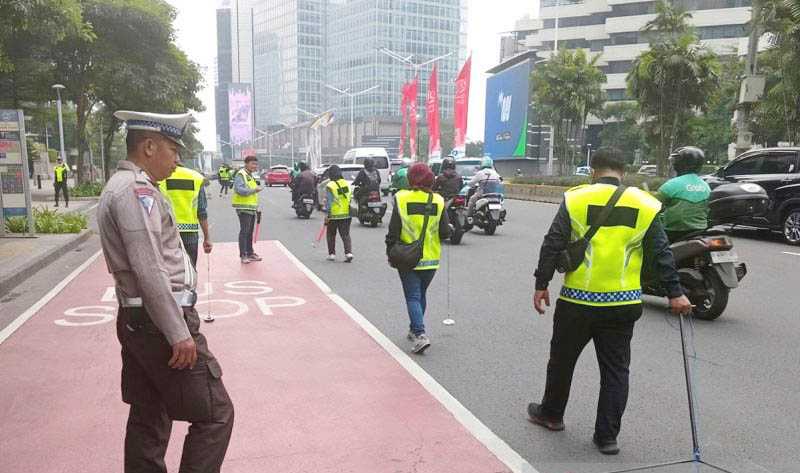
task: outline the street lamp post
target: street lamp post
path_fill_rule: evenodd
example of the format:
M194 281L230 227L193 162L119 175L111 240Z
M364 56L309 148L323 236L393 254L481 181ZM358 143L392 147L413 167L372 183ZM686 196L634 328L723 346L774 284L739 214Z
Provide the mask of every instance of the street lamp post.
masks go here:
M285 127L285 129L288 129L290 133L291 153L291 166L293 169L295 161L294 148L294 127L287 124L283 122L280 122L281 125Z
M450 56L454 53L452 52L442 55L421 63L417 63L411 60L414 55L403 56L396 52L384 47L379 49L380 52L410 67L416 75L422 67L436 62Z
M350 88L343 90L337 88L329 84L325 84L325 87L330 89L338 93L348 96L350 99L350 131L351 139L350 141L351 147L355 147L354 113L354 97L365 94L379 88L379 83L367 89L354 93L349 92Z
M60 91L66 87L60 84L55 84L51 87L57 91L57 108L59 129L60 139L60 154L61 158L65 164L69 167L67 159L65 152L64 143L63 120L62 115L62 105Z

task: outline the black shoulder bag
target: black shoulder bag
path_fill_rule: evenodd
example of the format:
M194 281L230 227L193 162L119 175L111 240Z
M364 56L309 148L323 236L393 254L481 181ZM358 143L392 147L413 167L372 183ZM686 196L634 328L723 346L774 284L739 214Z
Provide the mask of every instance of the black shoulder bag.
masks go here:
M427 201L421 235L418 239L411 243L406 244L399 240L393 244L388 253L388 258L391 266L401 271L411 271L418 265L423 253L423 245L427 230L433 197L433 193L430 193Z
M585 258L585 253L588 247L590 241L596 233L606 222L612 212L614 207L626 189L626 186L620 184L612 195L595 222L591 226L585 234L577 240L568 243L567 248L559 253L556 263L556 268L558 272L563 273L571 272L577 270L580 266Z

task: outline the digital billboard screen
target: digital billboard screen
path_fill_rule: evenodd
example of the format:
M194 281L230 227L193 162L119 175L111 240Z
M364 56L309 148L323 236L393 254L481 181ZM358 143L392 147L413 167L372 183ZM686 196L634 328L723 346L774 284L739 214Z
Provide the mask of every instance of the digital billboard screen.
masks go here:
M252 109L252 92L250 84L240 83L231 83L228 90L229 124L231 143L237 146L251 141L253 132Z
M527 127L529 95L529 83L532 64L529 59L492 76L487 80L485 119L484 154L496 159L524 158L527 142Z

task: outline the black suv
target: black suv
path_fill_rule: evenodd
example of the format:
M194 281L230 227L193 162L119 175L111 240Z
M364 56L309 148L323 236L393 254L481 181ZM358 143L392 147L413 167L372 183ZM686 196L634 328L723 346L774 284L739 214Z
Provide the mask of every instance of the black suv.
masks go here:
M789 244L800 245L800 148L767 148L746 152L714 173L703 177L712 188L724 184L734 182L750 182L758 184L766 190L770 200L768 213L761 216L749 216L738 218L735 224L781 231Z

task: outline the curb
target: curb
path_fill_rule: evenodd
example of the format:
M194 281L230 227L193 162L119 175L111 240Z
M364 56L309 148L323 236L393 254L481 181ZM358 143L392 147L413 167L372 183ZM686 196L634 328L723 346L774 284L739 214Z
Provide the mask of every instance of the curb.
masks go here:
M34 274L48 266L56 256L63 252L71 251L90 238L95 233L90 229L85 229L63 244L50 250L39 256L34 258L26 265L14 274L4 278L0 279L0 297L5 295Z

